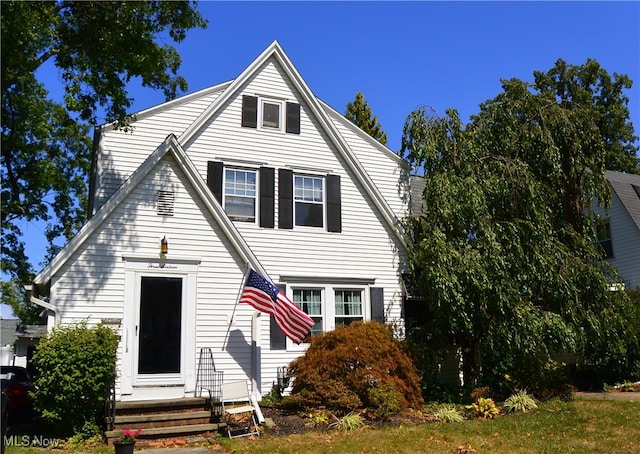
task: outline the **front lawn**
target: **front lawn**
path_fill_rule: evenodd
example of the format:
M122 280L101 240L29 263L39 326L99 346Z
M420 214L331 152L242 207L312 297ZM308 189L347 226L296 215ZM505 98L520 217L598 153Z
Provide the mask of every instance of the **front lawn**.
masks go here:
M618 401L595 401L577 400L571 402L553 401L540 405L538 409L529 412L500 417L494 420L472 420L459 423L433 423L377 429L367 428L346 432L335 430L318 432L314 431L283 437L272 436L268 433L256 440L242 439L222 440L223 446L233 453L344 453L348 452L359 453L459 453L463 454L482 453L640 453L640 402Z
M458 423L430 423L397 425L380 428L363 428L350 431L330 430L309 430L299 434L284 436L273 435L268 427L263 436L255 439L242 438L230 440L226 438L219 438L223 451L230 453L369 453L445 453L449 454L514 453L640 453L640 401L609 401L577 400L571 402L553 401L542 404L532 412L501 416L493 420L474 419ZM8 446L5 454L42 454L49 451L42 449ZM110 454L114 450L103 446L99 448L81 449L86 454ZM135 451L144 454L143 449Z

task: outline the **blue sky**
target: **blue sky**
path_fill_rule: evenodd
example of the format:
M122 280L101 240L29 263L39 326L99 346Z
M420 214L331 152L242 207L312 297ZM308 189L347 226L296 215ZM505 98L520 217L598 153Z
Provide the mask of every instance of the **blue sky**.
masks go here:
M363 2L220 2L202 1L197 8L209 21L208 29L191 31L184 42L177 46L183 61L180 72L189 82L189 93L234 78L274 40L279 42L313 92L341 113L360 90L389 138L389 148L399 150L403 124L409 112L422 105L432 106L441 116L448 107L456 108L464 121L479 110L478 104L501 93L501 79L517 78L532 82L534 70L548 71L560 57L571 64L581 65L589 58L597 60L609 73L627 74L636 84L627 93L636 135L640 135L640 2L480 2ZM46 249L42 225L23 225L29 240L28 252L37 269ZM132 86L130 94L135 100L133 111L139 111L164 102L162 93ZM48 70L41 73L53 97L57 97L57 77Z

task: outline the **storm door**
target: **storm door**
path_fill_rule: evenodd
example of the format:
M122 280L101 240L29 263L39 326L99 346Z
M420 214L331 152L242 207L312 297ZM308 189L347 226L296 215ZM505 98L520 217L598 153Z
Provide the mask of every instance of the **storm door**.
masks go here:
M181 374L181 369L183 294L183 279L179 277L148 277L142 276L140 284L139 324L136 328L138 340L138 358L137 375Z

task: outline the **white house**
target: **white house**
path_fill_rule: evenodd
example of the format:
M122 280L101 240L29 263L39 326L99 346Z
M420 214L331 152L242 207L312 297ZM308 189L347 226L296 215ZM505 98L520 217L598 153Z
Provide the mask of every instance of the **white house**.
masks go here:
M599 234L601 244L605 252L607 260L617 269L625 284L626 288L632 289L640 286L640 175L631 174L613 171L607 171L605 176L611 188L611 206L607 212L597 207L593 208L603 221Z
M90 193L91 216L85 226L34 280L33 300L48 309L48 326L81 322L111 324L119 333L117 396L120 401L194 396L200 351L211 348L217 370L223 370L225 379L251 379L256 393L269 393L279 368L305 352L305 344L296 345L284 337L270 317L245 304L236 304L243 285L245 271L250 267L271 280L316 321L311 334L356 320L374 319L402 326L402 274L407 272L407 252L398 221L407 213L409 168L397 155L367 135L315 96L277 42L272 44L235 79L138 113L131 133L105 125L96 131ZM163 241L169 251L160 253Z

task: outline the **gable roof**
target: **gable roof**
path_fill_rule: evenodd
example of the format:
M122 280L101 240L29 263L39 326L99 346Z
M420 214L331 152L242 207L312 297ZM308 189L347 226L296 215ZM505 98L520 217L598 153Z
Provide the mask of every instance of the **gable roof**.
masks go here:
M394 213L364 168L337 129L323 106L310 89L281 47L275 40L271 45L256 58L237 78L233 80L217 98L183 133L179 138L180 142L186 146L200 131L227 101L238 92L245 83L271 58L277 61L311 111L318 123L356 178L374 204L381 216L396 236L403 247L408 248Z
M623 206L630 216L636 226L640 231L640 175L631 174L614 171L607 171L605 177L620 200Z
M265 276L268 276L260 263L221 206L211 192L175 136L171 134L120 187L109 199L86 223L75 236L45 268L35 277L33 282L41 295L52 278L104 221L111 215L133 190L156 166L167 153L171 153L210 213L217 222L223 232L243 261Z
M0 319L0 347L12 344L16 339L16 330L19 325L20 321L17 319Z

